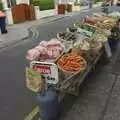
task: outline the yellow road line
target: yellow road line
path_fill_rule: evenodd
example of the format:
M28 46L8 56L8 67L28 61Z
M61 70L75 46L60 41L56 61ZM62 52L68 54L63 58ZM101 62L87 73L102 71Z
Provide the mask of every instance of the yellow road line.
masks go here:
M39 107L37 105L26 117L24 120L33 120L33 119L39 112ZM42 120L41 118L40 120Z

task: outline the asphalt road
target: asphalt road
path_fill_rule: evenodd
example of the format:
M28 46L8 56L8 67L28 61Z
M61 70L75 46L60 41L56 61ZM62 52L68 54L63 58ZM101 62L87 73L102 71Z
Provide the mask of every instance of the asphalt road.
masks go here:
M26 52L28 49L33 47L41 41L44 40L48 40L51 38L56 37L56 33L63 31L67 28L66 27L72 26L74 22L78 20L83 16L89 15L93 12L91 11L87 11L85 12L79 13L75 13L74 15L67 17L64 18L57 21L56 21L39 26L39 33L40 31L39 38L38 38L34 40L29 38L29 39L22 41L17 44L15 44L4 49L1 49L0 52L0 68L1 66L0 73L0 96L1 94L0 101L0 119L3 120L24 120L25 116L35 107L35 99L34 94L27 89L25 83L25 78L24 73L27 62L28 63L25 59L25 56ZM96 9L92 11L99 11L99 8Z

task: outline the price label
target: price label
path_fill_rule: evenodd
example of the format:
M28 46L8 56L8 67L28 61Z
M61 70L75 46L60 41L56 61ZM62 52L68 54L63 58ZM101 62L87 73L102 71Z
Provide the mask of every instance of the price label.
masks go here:
M57 84L59 80L58 77L58 69L57 65L53 63L45 62L33 61L35 62L31 62L30 66L32 66L30 67L36 70L41 74L42 78L43 79L47 82L45 83L52 84Z

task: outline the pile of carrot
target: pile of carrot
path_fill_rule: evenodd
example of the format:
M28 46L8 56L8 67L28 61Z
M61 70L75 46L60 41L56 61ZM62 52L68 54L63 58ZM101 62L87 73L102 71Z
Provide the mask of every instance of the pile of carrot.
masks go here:
M59 67L63 70L67 72L69 72L73 73L78 72L85 69L86 67L86 60L85 62L84 58L77 54L73 52L72 53L68 53L64 55L59 59L57 63Z

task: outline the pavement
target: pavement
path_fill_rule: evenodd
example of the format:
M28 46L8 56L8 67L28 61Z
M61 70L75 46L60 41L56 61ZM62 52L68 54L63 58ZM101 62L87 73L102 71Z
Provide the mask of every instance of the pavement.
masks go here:
M120 50L119 52L120 47L120 43L119 43L116 50L113 52L113 56L112 61L108 63L107 61L105 64L105 60L102 58L99 62L95 69L89 75L81 87L79 96L77 98L73 98L75 99L73 103L70 104L72 104L71 109L68 110L64 116L62 116L61 120L119 120L120 118Z

